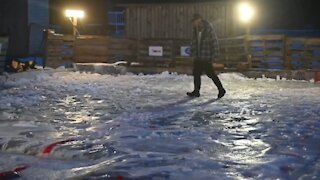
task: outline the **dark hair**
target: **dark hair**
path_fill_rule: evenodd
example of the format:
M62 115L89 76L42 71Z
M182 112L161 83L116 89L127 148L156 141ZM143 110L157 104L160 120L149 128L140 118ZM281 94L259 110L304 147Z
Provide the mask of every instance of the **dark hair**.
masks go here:
M199 13L195 13L194 15L193 13L193 17L191 21L192 22L196 21L194 20L202 19L202 17Z

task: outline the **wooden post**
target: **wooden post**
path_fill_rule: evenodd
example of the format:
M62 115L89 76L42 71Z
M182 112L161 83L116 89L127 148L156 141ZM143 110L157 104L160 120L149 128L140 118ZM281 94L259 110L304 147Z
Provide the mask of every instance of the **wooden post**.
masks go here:
M247 59L248 67L250 70L252 67L252 57L250 42L250 36L251 35L247 34L244 39L245 43L244 41L245 45L245 51Z
M246 35L249 36L250 36L251 32L250 24L247 24L246 27Z
M43 38L44 46L44 50L43 59L44 57L43 61L44 60L43 64L43 68L47 67L46 66L48 54L48 41L49 31L50 31L49 29L45 29L43 32Z
M288 47L292 44L291 43L289 39L286 35L284 35L283 40L283 48L284 60L284 64L285 70L289 70L293 69L291 67L291 56L288 55L291 54L291 48Z
M73 27L73 35L76 36L77 36L77 28L76 30L77 24L77 17L72 17L71 19Z

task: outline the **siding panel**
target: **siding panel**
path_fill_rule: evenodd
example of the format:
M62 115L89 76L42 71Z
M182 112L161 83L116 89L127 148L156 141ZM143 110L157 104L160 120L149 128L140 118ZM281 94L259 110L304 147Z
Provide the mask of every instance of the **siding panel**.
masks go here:
M138 39L149 38L184 38L182 39L190 38L192 29L190 21L194 13L199 13L215 27L218 37L222 38L227 36L234 32L239 27L232 24L233 20L225 16L233 11L227 12L226 11L231 9L232 4L220 2L212 2L210 3L183 3L161 4L147 4L123 5L126 11L136 15L127 16L126 23L127 21L126 33L128 38L134 38ZM229 28L233 27L233 29Z
M28 23L30 35L29 38L29 54L36 54L40 53L43 49L40 49L42 44L43 36L43 32L42 30L48 27L49 23L49 0L28 0Z

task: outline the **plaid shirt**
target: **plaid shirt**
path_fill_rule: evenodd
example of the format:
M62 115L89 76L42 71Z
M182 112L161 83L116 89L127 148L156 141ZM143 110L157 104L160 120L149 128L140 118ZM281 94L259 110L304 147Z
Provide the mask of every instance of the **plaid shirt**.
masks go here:
M199 33L195 27L193 30L193 34L192 38L191 51L192 57L196 60L207 61L211 61L218 56L219 51L218 42L218 41L214 33L214 31L212 27L207 21L203 21L204 23L204 29L202 30L200 42L198 42L198 39Z

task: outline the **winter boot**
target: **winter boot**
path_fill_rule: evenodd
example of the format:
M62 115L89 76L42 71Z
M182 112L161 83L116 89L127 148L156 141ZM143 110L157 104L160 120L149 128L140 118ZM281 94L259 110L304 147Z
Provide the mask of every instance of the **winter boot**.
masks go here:
M199 91L193 91L191 92L187 92L187 95L190 97L200 97L200 95Z
M226 90L224 89L220 89L218 95L218 99L222 98L225 94L226 92Z

